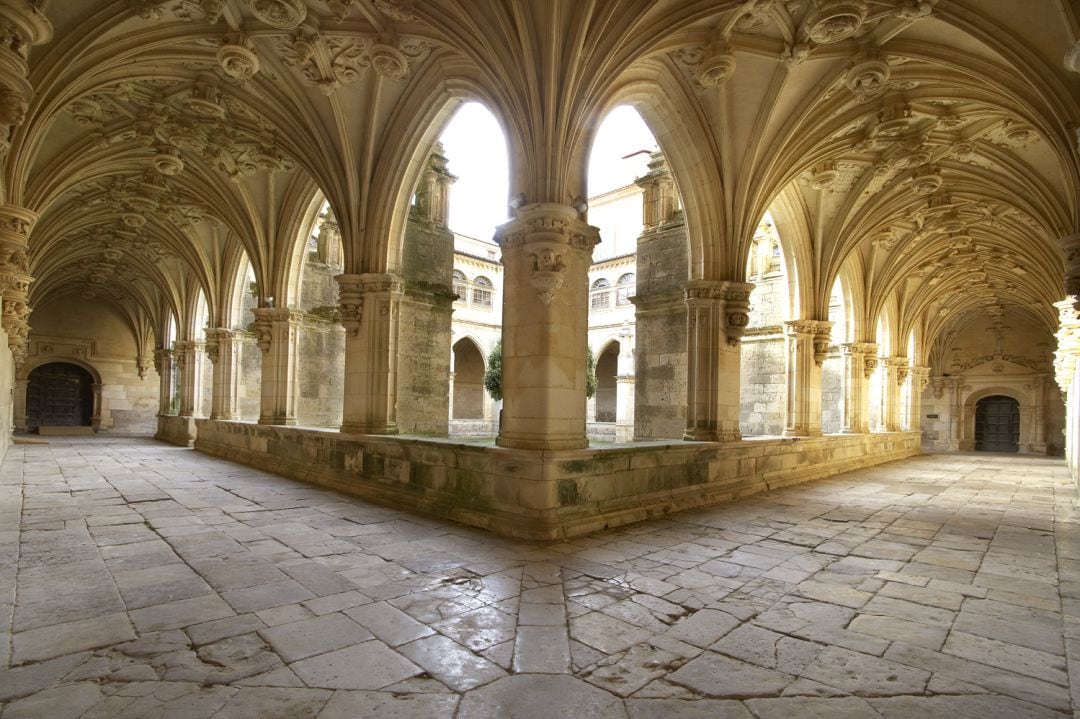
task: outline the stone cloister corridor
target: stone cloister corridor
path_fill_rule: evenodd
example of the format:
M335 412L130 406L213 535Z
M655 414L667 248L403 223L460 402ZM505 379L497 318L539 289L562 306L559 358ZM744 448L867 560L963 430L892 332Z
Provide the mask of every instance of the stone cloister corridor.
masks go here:
M147 439L52 437L48 444L18 444L9 449L0 472L0 604L3 608L0 684L1 717L98 718L192 717L597 717L1047 717L1070 715L1079 707L1080 525L1069 468L1059 459L997 454L928 454L559 543L531 544L385 507Z

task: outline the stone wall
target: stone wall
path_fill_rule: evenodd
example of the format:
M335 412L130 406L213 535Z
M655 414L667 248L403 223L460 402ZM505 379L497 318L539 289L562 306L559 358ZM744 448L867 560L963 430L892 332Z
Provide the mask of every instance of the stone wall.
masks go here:
M935 347L939 365L931 368L930 382L923 393L921 425L924 448L933 450L970 451L975 447L975 408L979 399L993 395L1004 395L1017 400L1020 407L1020 453L1063 455L1063 432L1065 425L1064 399L1054 380L1051 354L1055 344L1053 336L1024 316L1007 313L1001 319L981 318L958 335L949 338L948 347Z
M634 436L639 439L681 439L686 429L687 353L687 319L684 288L688 278L687 238L685 225L679 221L644 232L638 240L636 295L634 299L636 323L635 355Z
M780 326L759 327L746 332L740 344L740 430L743 436L780 436L785 428L786 376L785 342Z
M720 502L917 454L918 435L901 433L753 440L727 445L686 442L562 451L533 452L488 446L455 444L447 440L373 436L357 437L326 431L199 419L196 450L294 478L341 490L370 500L448 518L508 536L537 541L558 540L686 509Z
M407 225L403 243L402 276L404 283L404 296L400 304L397 362L397 425L400 432L447 435L449 431L449 390L452 306L454 298L451 282L454 258L454 241L452 232L436 224L422 220L414 216Z
M155 439L179 446L188 447L194 446L197 428L196 421L215 421L213 420L196 420L196 418L158 415L157 420L157 431L154 435Z
M842 384L843 360L837 352L831 352L822 367L822 432L827 433L836 433L840 431L842 420L841 410L843 389Z
M240 350L240 368L238 382L238 409L242 420L256 421L260 415L261 395L261 375L262 353L256 343L254 336L248 335L243 338Z
M337 319L310 312L303 319L299 332L299 357L297 397L297 419L299 424L307 426L339 427L342 421L344 378L344 330Z

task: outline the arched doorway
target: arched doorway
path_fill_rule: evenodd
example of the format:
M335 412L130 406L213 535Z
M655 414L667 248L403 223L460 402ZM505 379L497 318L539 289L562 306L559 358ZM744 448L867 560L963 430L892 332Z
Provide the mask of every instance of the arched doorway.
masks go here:
M454 361L453 419L483 419L484 396L483 379L485 366L483 358L477 346L470 339L462 339L453 345Z
M1019 452L1020 418L1019 403L1016 399L1002 395L992 395L979 400L976 405L975 422L975 450L980 451Z
M617 342L611 342L601 353L595 364L596 386L596 422L615 422L617 415L617 387L618 357L621 345Z
M42 365L32 370L27 378L27 399L26 406L27 428L32 431L42 426L91 426L93 407L93 378L88 371L77 365L61 362L55 362Z

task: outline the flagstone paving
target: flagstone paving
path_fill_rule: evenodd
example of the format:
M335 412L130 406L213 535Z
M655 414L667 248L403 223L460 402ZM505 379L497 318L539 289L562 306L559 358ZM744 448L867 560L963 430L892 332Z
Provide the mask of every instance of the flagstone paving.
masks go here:
M1058 460L987 454L929 455L557 544L534 545L368 503L147 439L74 438L9 448L0 478L0 716L101 719L176 717L319 719L374 717L733 717L885 717L1060 717L1080 708L1080 518L1065 464Z

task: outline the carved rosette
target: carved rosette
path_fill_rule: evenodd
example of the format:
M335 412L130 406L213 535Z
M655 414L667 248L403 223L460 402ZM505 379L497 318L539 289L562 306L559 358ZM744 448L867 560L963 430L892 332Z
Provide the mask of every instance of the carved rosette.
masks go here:
M270 26L281 29L291 29L296 27L305 20L307 13L307 8L305 0L249 0L249 6L253 14L260 20Z
M702 86L709 87L719 87L726 83L733 75L736 67L736 57L723 40L717 40L706 45L702 53L701 61L696 70L695 77Z
M860 102L867 102L878 97L886 91L892 70L881 53L875 49L866 52L856 59L851 67L845 75L845 84Z
M817 0L817 8L809 16L806 25L806 33L817 44L830 44L842 41L856 34L861 28L866 19L867 9L863 0Z
M248 80L258 72L260 67L260 62L255 50L254 43L246 36L240 33L228 33L223 38L223 43L217 54L217 61L223 73L231 79L240 82Z

